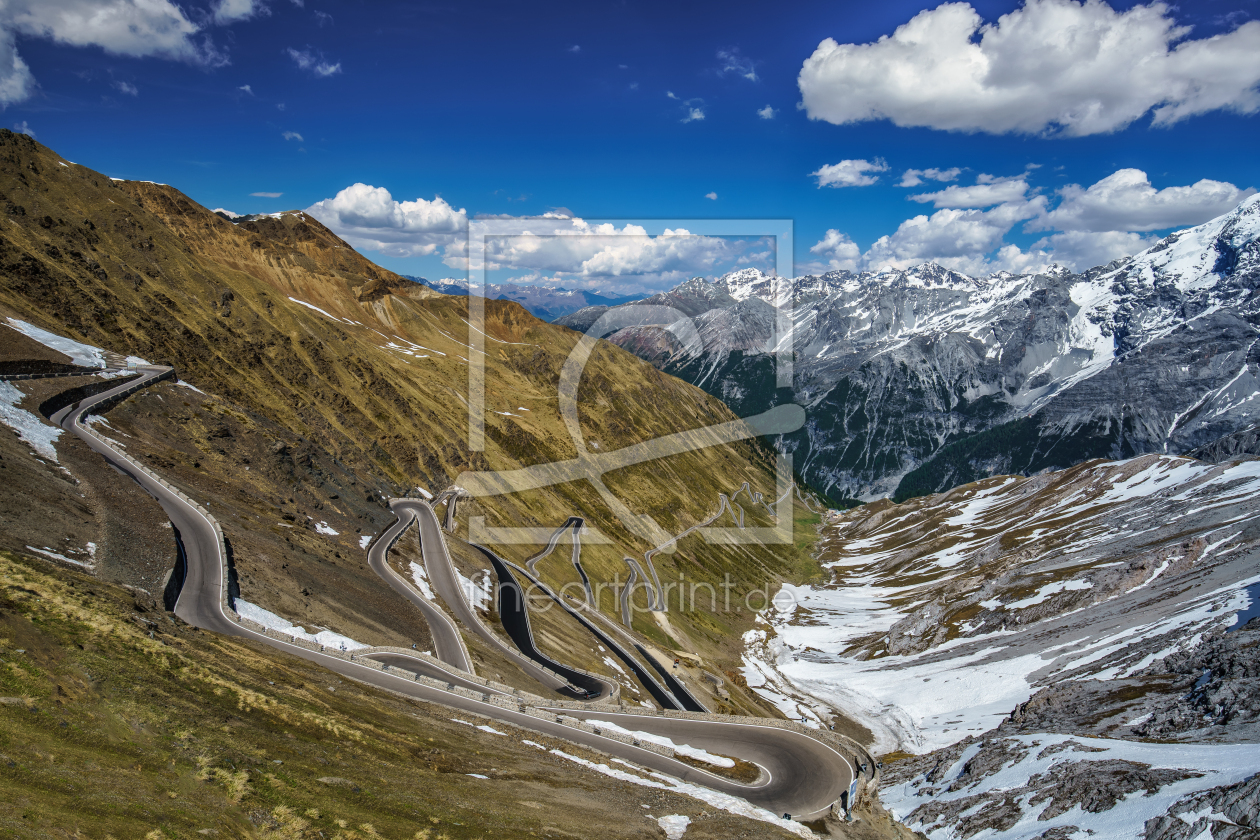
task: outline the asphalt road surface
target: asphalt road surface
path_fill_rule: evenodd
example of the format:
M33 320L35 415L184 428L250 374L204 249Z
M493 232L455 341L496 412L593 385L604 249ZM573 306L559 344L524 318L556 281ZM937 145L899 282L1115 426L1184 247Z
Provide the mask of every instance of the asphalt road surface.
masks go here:
M588 700L607 696L612 692L607 682L587 673L571 668L548 657L538 648L532 631L525 592L508 567L498 556L480 546L473 546L479 549L491 564L499 581L498 592L498 612L503 629L524 656L558 673L584 692L573 699Z
M416 519L415 512L405 507L390 505L398 519L370 546L367 559L370 567L397 592L421 610L429 626L434 645L434 652L438 659L462 671L473 673L473 668L456 626L441 608L427 599L388 565L387 554L389 549L397 539ZM427 552L424 558L427 572L431 567Z
M481 622L464 593L457 573L443 537L440 523L430 504L420 500L395 500L390 501L391 508L400 521L414 520L420 529L423 558L431 586L465 627L495 649L506 655L532 677L549 689L573 699L601 699L610 695L615 688L610 681L592 677L598 693L591 697L584 688L571 685L569 681L545 670L532 661L521 657Z
M588 732L417 683L405 654L393 660L388 671L308 649L241 627L224 612L222 593L225 562L212 521L170 488L129 464L124 455L90 434L80 421L93 408L172 373L170 368L139 368L141 377L57 411L52 420L80 438L115 467L130 475L156 498L182 536L187 566L184 584L174 610L180 618L202 629L250 639L318 664L342 676L410 696L581 744L682 780L743 798L775 813L808 820L824 814L848 786L854 772L847 758L830 746L793 730L743 723L621 714L598 708L557 710L557 714L611 721L627 729L663 734L679 744L687 744L755 763L763 769L762 778L752 786L732 781L663 755ZM429 506L422 506L428 515L419 517L426 561L432 551L446 551L438 537L438 523Z
M676 710L684 708L681 702L653 679L646 669L621 645L597 628L585 617L547 588L541 585L541 581L527 569L505 560L486 547L474 544L490 561L497 570L501 569L510 576L512 567L534 586L572 616L629 667L652 697L662 708ZM529 617L526 603L515 602L509 597L500 611L507 629L512 611L516 610L513 619L522 623L528 627ZM513 578L513 582L519 589L519 584Z

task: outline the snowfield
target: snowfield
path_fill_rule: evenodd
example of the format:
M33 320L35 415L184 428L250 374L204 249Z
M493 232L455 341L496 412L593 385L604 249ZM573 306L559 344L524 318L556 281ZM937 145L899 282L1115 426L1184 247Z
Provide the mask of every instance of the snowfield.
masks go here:
M686 756L718 767L731 768L735 767L735 762L731 759L683 744L676 744L667 737L639 731L629 730L607 721L592 719L587 719L586 723L621 734L631 736L640 740L673 748L676 754Z
M1255 744L1203 745L1146 743L1034 733L1006 739L1002 744L1012 758L995 772L972 781L963 774L964 767L977 751L971 746L942 775L941 781L933 785L922 777L880 789L881 802L899 819L934 840L953 840L972 836L1008 840L1031 840L1055 829L1095 840L1136 840L1144 836L1144 821L1163 815L1184 796L1244 780L1260 771L1260 751ZM1111 806L1094 811L1110 799L1077 802L1064 778L1074 778L1084 785L1118 761L1127 769L1149 768L1145 773L1155 790L1116 791L1121 794ZM997 810L986 793L1003 792L1004 814L987 819L986 809ZM1187 814L1181 819L1193 824L1199 815Z
M0 421L11 429L40 456L49 461L57 463L58 461L54 444L62 433L61 429L43 421L43 419L32 413L17 406L26 396L9 381L0 381Z
M1098 463L1028 479L996 478L897 506L885 503L831 515L823 533L822 560L834 577L828 586L785 586L745 639L744 674L750 686L790 717L823 723L834 710L856 719L872 731L875 752L928 752L991 729L1040 686L1062 679L1122 679L1175 651L1188 649L1210 629L1231 626L1250 601L1245 588L1260 580L1254 534L1260 522L1260 460L1220 466L1164 455Z
M106 368L106 363L103 351L99 348L84 344L55 334L15 318L7 318L6 323L11 327L43 345L70 357L72 363L83 367L98 368Z

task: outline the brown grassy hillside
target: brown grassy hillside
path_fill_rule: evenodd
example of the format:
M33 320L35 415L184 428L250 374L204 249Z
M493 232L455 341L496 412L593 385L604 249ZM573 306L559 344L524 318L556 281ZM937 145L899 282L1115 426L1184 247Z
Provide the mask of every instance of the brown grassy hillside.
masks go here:
M13 838L148 838L152 840L196 840L206 837L270 840L449 840L538 837L654 838L662 835L647 815L690 814L689 838L789 837L776 827L731 815L684 796L609 778L524 743L524 738L597 762L608 762L597 753L495 722L496 735L471 728L487 721L367 687L253 643L200 632L164 615L153 601L78 573L51 569L41 561L0 552L0 832Z
M378 642L423 640L423 628L366 568L357 541L391 521L381 499L421 486L437 491L469 469L506 469L575 455L556 408L557 376L578 334L537 320L514 302L486 302L487 452L467 448L467 299L437 295L369 262L315 220L299 212L234 225L166 186L116 181L69 162L26 136L0 130L0 311L118 353L170 364L204 395L169 383L131 399L109 415L119 440L213 507L233 545L244 597L291 618ZM585 432L606 451L681 430L735 419L721 402L611 345L602 344L586 369L578 398ZM747 441L653 462L608 478L629 506L676 532L712 515L720 492L731 492L745 481L770 494L774 488L772 453ZM649 547L627 532L584 482L485 500L461 508L495 525L559 526L571 512L583 515L616 544L590 549L586 568L598 579L625 578L624 555L639 556ZM808 541L776 548L716 548L690 536L677 553L656 557L663 579L718 582L729 572L739 594L772 578L808 576ZM752 617L745 612L717 616L672 614L668 626L641 615L634 626L661 646L692 649L710 659L716 672L738 663L738 636ZM568 581L572 566L557 562L543 569L557 583ZM505 555L524 560L536 547L500 546ZM314 531L320 521L340 532L335 538ZM797 526L808 537L814 523L806 516ZM59 532L56 518L48 518L50 540Z

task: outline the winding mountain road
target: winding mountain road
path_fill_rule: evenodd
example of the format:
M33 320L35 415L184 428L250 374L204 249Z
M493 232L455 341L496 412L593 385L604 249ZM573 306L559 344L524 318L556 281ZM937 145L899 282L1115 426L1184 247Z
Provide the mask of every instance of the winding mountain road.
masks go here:
M479 545L475 546L496 564L510 565L522 574L580 622L599 640L614 651L634 672L644 686L662 706L697 712L708 712L706 708L681 682L665 669L638 642L630 641L642 657L660 676L666 687L662 689L646 672L635 659L618 644L594 626L540 580L536 564L551 553L564 533L570 532L572 536L571 562L581 577L585 595L585 607L596 613L590 580L581 562L581 550L580 533L585 523L582 517L571 516L552 536L545 550L527 561L524 568L500 558L487 548ZM623 619L629 626L628 597L634 584L635 565L631 565L631 578L621 596ZM528 622L527 607L524 621ZM634 563L626 557L626 563Z
M613 688L609 681L589 673L577 670L547 657L537 646L530 621L526 594L505 562L481 546L473 546L481 550L494 569L499 580L498 595L498 612L504 630L523 655L558 673L585 693L573 699L592 700L603 699L612 695Z
M597 629L538 578L522 567L501 557L485 546L475 545L487 558L497 571L502 570L519 592L520 586L512 575L513 568L528 580L535 587L572 616L626 664L653 698L662 708L675 710L683 708L678 699L656 682L642 665L620 645ZM517 601L510 597L501 603L501 612L506 626L510 622L523 625L528 632L529 624L528 603L523 596ZM532 631L530 631L530 642L532 645Z
M401 654L389 654L391 670L383 671L355 659L347 659L285 641L241 625L225 610L226 561L218 527L208 511L98 436L82 422L94 407L107 405L175 373L170 367L151 366L138 369L140 376L54 413L53 421L76 436L115 467L129 475L157 499L180 536L186 566L184 580L174 611L180 618L200 628L253 641L321 665L334 673L423 701L432 702L580 744L687 782L740 797L777 814L790 814L805 821L825 814L855 776L850 760L835 747L790 728L702 717L635 715L618 712L616 706L556 707L556 722L417 682L413 670L424 662ZM676 741L756 763L764 772L753 786L733 781L659 753L571 726L559 721L559 715L612 722L627 729L666 736ZM409 502L394 508L415 513L426 558L433 552L446 552L436 517L428 505ZM453 574L436 573L445 563L435 563L431 572L435 587L454 588ZM457 588L447 604L466 604ZM450 646L443 642L445 655L457 658ZM485 693L488 688L476 683L476 690ZM376 543L389 547L384 535ZM398 528L410 525L400 517ZM435 629L435 644L442 631ZM453 677L443 671L441 680Z
M585 523L584 518L571 516L553 535L546 549L526 562L526 566L531 573L537 574L537 563L551 554L562 535L567 532L571 533L572 548L571 553L571 561L581 578L584 589L587 604L594 604L594 597L589 577L581 563L581 540L580 535Z
M412 523L419 521L416 512L410 509L397 510L390 505L398 519L370 545L367 556L369 566L397 592L421 610L429 626L434 645L434 652L438 659L462 671L473 673L473 667L466 648L456 626L441 609L426 598L389 566L387 559L388 552ZM426 572L429 566L426 558Z
M588 686L573 685L571 681L543 667L537 662L521 655L506 644L482 622L465 595L451 557L438 519L430 503L421 500L395 499L389 503L404 530L413 520L420 529L422 552L426 570L433 588L464 626L494 649L509 658L545 687L575 699L601 699L611 696L616 690L614 683L591 676L593 683ZM421 601L426 600L413 590L413 595Z

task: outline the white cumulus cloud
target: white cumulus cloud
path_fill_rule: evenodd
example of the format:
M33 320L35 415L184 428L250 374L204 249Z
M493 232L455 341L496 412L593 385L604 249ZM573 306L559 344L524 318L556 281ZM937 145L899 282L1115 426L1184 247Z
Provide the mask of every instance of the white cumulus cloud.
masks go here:
M120 80L117 80L112 83L116 89L125 94L134 97L138 96L139 90L134 84Z
M821 270L825 271L834 270L858 270L862 254L858 245L845 234L836 229L828 229L823 239L810 248L810 252L827 261L821 265Z
M332 63L326 60L322 54L310 49L302 50L297 50L293 48L287 48L286 52L300 69L307 70L320 77L327 77L341 73L342 69L340 62Z
M818 179L818 187L836 187L869 186L879 181L878 175L867 174L887 171L889 167L883 159L879 158L873 161L858 159L843 160L835 164L825 165L809 175Z
M837 124L886 119L900 126L920 126L948 130L1080 136L1117 131L1151 112L1154 125L1167 125L1194 115L1225 109L1250 115L1260 109L1260 21L1248 21L1230 32L1201 39L1188 39L1190 28L1177 25L1168 6L1158 2L1117 11L1101 0L1032 0L988 25L968 3L949 3L921 12L887 36L866 44L841 44L826 38L804 63L797 80L808 117Z
M685 229L668 229L652 235L642 226L631 224L591 223L562 211L529 217L498 215L491 217L478 216L472 221L474 242L484 242L484 251L468 254L465 240L454 241L445 248L444 263L459 270L483 266L489 272L515 272L518 282L559 284L569 288L589 288L621 293L668 289L693 276L719 274L741 266L755 266L768 271L774 269L773 237L728 237L699 234Z
M724 238L693 234L685 229L664 230L661 235L653 236L640 226L627 224L620 228L610 223L591 224L581 219L542 220L534 233L487 239L486 268L507 268L583 278L605 278L636 277L652 285L673 284L697 274L711 273L715 266L738 258L741 248Z
M299 142L304 142L304 138L300 133L292 131L282 131L282 136L286 141L291 140L296 140Z
M930 261L977 277L997 271L1036 272L1054 262L1080 272L1144 250L1159 241L1150 231L1197 225L1228 212L1258 191L1204 178L1192 185L1155 189L1141 170L1121 169L1086 188L1076 184L1059 189L1053 209L1050 196L1033 194L1027 176L1007 177L979 174L974 185L951 185L939 191L910 196L913 200L934 205L939 210L931 215L918 215L901 223L893 233L878 238L864 254L845 234L833 229L809 251L827 261L809 261L799 268L816 274L831 268L879 269L885 266L901 269ZM1049 233L1025 250L1005 240L1014 227L1022 224L1023 232L1042 231Z
M767 104L765 107L756 111L757 114L761 119L768 120L774 119L778 112L771 105Z
M0 4L0 107L26 100L34 91L37 82L17 50L16 40L19 35L77 47L98 47L111 54L132 57L161 57L207 66L221 66L228 61L208 40L193 40L200 28L171 0L6 0Z
M701 108L691 107L688 111L687 115L682 118L681 122L686 123L694 121L705 120L705 113Z
M704 196L708 199L713 200L717 200L718 196L715 192L709 192Z
M865 258L868 264L880 266L889 265L900 268L930 260L952 267L948 261L959 258L971 258L988 253L1002 246L1004 237L1016 223L1039 215L1044 204L1044 197L1038 197L1032 201L1004 204L990 210L968 209L941 209L930 216L920 215L902 222L893 234L884 236L874 243Z
M969 186L952 185L940 191L909 196L911 200L921 203L931 203L937 208L979 208L1022 200L1030 187L1023 178L993 180L987 179L982 175L977 184Z
M1050 249L1056 262L1078 271L1107 264L1116 259L1137 253L1155 244L1160 237L1152 235L1144 236L1138 233L1118 231L1090 232L1086 231L1070 231L1051 235L1036 242L1032 247L1040 249Z
M434 254L441 247L463 239L467 224L467 212L463 209L457 210L440 197L429 200L418 198L413 201L396 201L386 188L357 183L340 191L335 197L321 200L305 210L355 247L378 251L393 256L414 256Z
M1146 173L1140 170L1128 168L1119 170L1085 189L1075 183L1060 190L1062 200L1058 207L1049 213L1040 228L1067 231L1150 231L1173 227L1193 226L1225 213L1256 192L1254 188L1241 189L1230 183L1204 179L1188 186L1171 186L1158 191L1152 186Z
M956 180L962 170L957 167L946 169L930 168L921 170L917 169L908 169L903 173L902 178L897 187L914 187L919 186L927 180L932 180L940 182L950 182Z
M229 24L256 16L269 14L269 10L265 4L264 0L220 0L213 7L213 16L216 23L223 24Z

